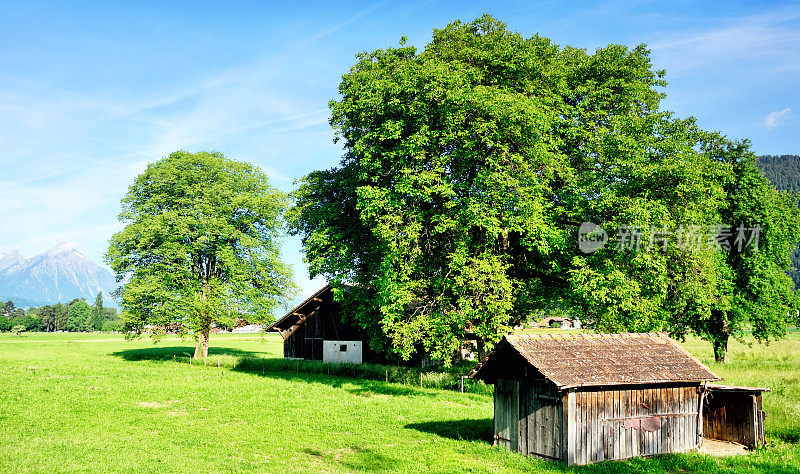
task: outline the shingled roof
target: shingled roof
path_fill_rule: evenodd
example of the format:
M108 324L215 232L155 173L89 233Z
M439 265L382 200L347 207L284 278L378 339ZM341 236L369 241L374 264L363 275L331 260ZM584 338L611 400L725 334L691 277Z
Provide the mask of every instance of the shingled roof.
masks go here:
M507 335L490 355L470 372L471 377L481 379L491 379L496 369L498 354L510 351L518 353L526 361L560 389L595 386L682 382L698 382L720 380L718 376L664 333L623 333L619 334L575 334L561 335L547 334Z

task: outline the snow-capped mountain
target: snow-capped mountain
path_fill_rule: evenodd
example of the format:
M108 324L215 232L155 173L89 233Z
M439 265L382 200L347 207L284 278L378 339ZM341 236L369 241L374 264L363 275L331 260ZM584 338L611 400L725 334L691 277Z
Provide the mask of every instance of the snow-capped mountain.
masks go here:
M12 250L8 253L4 253L0 252L0 271L1 271L23 260L23 256L16 250Z
M110 294L117 286L113 275L107 270L100 267L68 244L61 244L48 251L29 259L23 259L19 252L13 251L8 254L0 254L0 301L12 300L19 306L53 304L59 302L68 302L76 298L84 298L91 304L99 291L103 291L105 306L115 306ZM16 258L16 262L4 267L6 261L10 262Z

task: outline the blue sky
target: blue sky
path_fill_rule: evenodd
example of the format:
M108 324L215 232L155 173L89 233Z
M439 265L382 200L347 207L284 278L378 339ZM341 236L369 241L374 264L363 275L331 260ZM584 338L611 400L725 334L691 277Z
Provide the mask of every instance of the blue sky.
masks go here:
M295 179L314 169L334 166L342 153L327 124L328 101L337 97L337 85L358 52L397 45L403 35L420 48L430 40L431 30L458 18L467 21L488 12L527 37L537 33L559 43L593 50L610 43L650 46L655 67L667 69L668 97L663 106L681 116L696 115L702 127L721 131L732 137L749 138L758 154L800 154L800 2L639 2L635 1L569 2L323 2L294 6L289 2L4 2L0 3L0 252L16 248L28 257L62 242L71 242L89 257L100 263L110 235L121 228L116 219L121 196L146 165L176 150L217 150L236 160L253 162L263 168L277 187L289 191ZM302 294L310 293L320 282L309 282L297 239L287 239L285 259L294 265Z

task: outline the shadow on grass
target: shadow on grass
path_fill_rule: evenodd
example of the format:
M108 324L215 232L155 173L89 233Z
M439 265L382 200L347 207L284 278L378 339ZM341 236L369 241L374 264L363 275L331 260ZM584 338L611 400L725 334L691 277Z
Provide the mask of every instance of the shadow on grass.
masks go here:
M342 465L352 470L373 472L398 470L401 466L400 460L382 454L371 448L366 448L354 447L355 453L347 457L341 461Z
M794 426L790 427L783 427L771 429L767 433L769 437L773 436L787 443L794 444L800 443L800 427Z
M491 443L493 435L493 420L489 418L484 419L467 419L447 421L433 421L408 424L404 427L456 440L481 441Z
M368 363L360 364L327 364L320 361L290 360L279 358L246 358L240 358L233 370L261 376L310 383L321 383L344 390L353 394L368 397L374 394L397 396L412 396L437 397L436 392L424 389L452 390L459 379L451 377L434 380L423 378L424 390L420 386L420 370L415 368ZM485 385L476 388L486 389Z
M368 397L374 394L397 396L420 396L435 397L435 393L422 390L402 381L387 384L382 378L394 372L394 376L399 376L397 367L366 364L355 366L348 364L326 364L316 361L298 361L279 358L263 358L260 353L225 347L210 347L208 359L213 363L214 356L234 357L237 361L233 368L226 364L224 368L232 371L296 382L325 384L335 388L344 390L352 394ZM184 364L193 356L194 348L187 346L159 346L119 351L109 354L131 362L148 361L166 362L173 361ZM200 360L197 364L204 365Z
M186 346L159 346L147 348L125 350L112 353L110 355L116 356L128 361L165 361L176 360L185 363L194 353L194 348ZM247 357L252 357L258 353L223 347L218 348L209 348L209 358L216 356L229 356L242 358Z

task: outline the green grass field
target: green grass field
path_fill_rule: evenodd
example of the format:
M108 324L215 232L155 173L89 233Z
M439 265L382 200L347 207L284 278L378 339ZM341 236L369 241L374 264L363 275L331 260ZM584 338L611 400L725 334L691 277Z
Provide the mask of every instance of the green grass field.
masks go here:
M237 335L214 336L207 366L186 363L193 349L191 342L170 338L154 346L149 340L126 342L119 335L29 334L0 336L0 471L219 471L254 470L270 472L388 470L411 471L510 471L561 472L564 464L530 459L491 447L492 397L294 371L262 372L258 367L258 359L281 357L280 338ZM792 333L788 339L768 346L731 345L732 364L723 368L713 363L710 347L700 341L688 340L685 346L730 383L762 386L772 390L764 398L769 446L746 456L718 459L699 454L673 455L573 468L577 472L716 471L726 468L743 472L800 472L800 334Z

